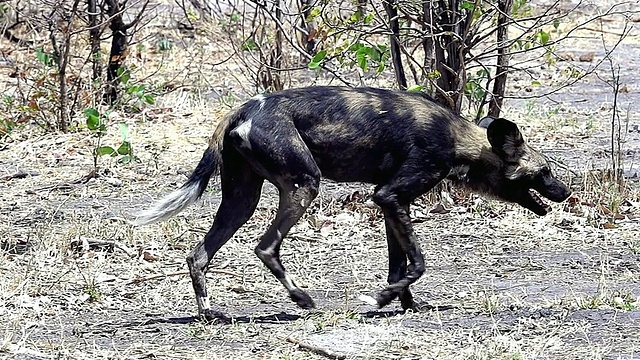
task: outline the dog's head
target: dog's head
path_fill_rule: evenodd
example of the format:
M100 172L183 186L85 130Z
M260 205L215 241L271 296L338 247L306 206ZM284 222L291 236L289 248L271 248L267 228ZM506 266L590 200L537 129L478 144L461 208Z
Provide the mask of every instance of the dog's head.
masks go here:
M550 208L540 197L540 195L554 202L561 202L568 198L571 193L567 186L553 175L546 159L526 143L516 124L505 119L484 118L479 125L487 129L487 136L493 152L502 160L501 173L498 181L489 188L492 194L504 200L516 203L530 210L540 216L546 215Z

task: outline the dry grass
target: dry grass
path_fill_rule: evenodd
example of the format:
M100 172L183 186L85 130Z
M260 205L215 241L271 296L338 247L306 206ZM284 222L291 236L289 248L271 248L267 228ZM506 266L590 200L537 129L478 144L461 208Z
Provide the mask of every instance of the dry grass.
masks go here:
M252 253L253 248L274 214L275 189L266 184L261 204L252 219L214 258L208 286L212 303L235 320L231 325L205 324L194 318L196 310L184 257L210 226L219 200L219 184L215 181L201 201L180 215L159 225L131 228L122 218L180 185L197 162L216 123L227 108L220 100L207 100L205 95L183 90L158 98L157 111L113 115L106 143L118 141L116 120L126 120L139 162L124 166L109 158L101 158L99 176L83 184L80 180L91 171L93 138L84 131L67 134L50 134L31 127L17 130L0 144L0 177L27 171L28 177L0 179L0 341L0 357L24 359L68 358L317 359L329 357L360 359L640 359L640 301L640 231L637 225L637 185L630 181L625 219L617 219L615 228L602 227L607 217L599 202L607 191L592 181L575 183L578 199L590 199L576 205L558 204L547 217L539 218L515 206L470 197L445 214L428 213L433 205L421 199L412 208L428 272L412 287L418 299L436 306L431 312L400 314L396 303L380 312L357 301L359 294L373 294L386 284L386 247L380 215L369 199L370 186L323 183L321 194L284 244L281 257L288 269L316 300L318 312L298 310L287 298L286 292ZM522 106L516 102L505 112L522 124L531 142L580 175L601 162L592 156L605 147L607 110L594 103L571 103L576 94L565 94L562 111L550 115L548 105ZM225 84L226 69L219 74L198 68L203 78ZM181 70L187 57L176 56L167 67ZM559 167L560 174L569 181L575 176ZM640 145L632 138L626 148L633 151ZM632 71L638 60L628 59ZM638 49L634 37L628 47Z

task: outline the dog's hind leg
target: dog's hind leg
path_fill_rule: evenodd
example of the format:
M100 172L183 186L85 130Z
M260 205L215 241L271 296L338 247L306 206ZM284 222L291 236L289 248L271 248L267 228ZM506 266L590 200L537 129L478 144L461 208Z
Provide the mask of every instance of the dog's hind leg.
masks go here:
M280 260L279 252L282 241L290 229L298 220L302 215L310 203L316 197L318 190L319 178L312 178L310 177L307 182L303 182L294 184L279 184L280 192L279 206L276 217L268 230L261 239L259 245L254 249L256 254L273 274L284 286L287 290L291 299L300 307L304 309L309 309L316 306L310 296L296 285L286 271Z
M223 162L231 166L224 166L221 173L222 200L211 228L202 240L187 257L187 261L198 306L199 315L208 320L219 320L228 321L228 318L210 308L206 287L206 270L213 256L252 215L260 198L263 178L254 172L245 159L234 149L232 148L223 150Z
M310 296L296 285L286 271L279 258L280 245L291 227L295 224L318 193L321 173L311 153L301 138L292 121L285 118L270 117L265 114L248 120L230 133L230 138L258 173L274 184L279 189L279 207L275 218L255 249L255 253L272 273L284 286L288 291L290 297L299 307L307 309L315 306Z

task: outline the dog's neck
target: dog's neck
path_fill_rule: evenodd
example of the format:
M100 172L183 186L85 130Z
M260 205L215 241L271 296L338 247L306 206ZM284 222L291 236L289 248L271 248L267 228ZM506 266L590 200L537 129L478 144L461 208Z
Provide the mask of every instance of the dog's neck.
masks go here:
M499 181L499 176L496 176L501 172L504 165L503 161L498 155L494 153L488 140L486 130L471 123L466 124L462 124L454 130L457 132L455 150L454 164L447 178L457 184L468 188L476 192L489 193L493 183Z

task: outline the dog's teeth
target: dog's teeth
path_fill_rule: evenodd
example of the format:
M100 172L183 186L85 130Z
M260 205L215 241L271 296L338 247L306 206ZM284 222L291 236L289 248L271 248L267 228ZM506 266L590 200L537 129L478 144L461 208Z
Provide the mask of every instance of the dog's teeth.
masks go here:
M368 305L377 306L378 304L376 300L372 297L368 295L361 295L357 298L361 301L368 304Z

